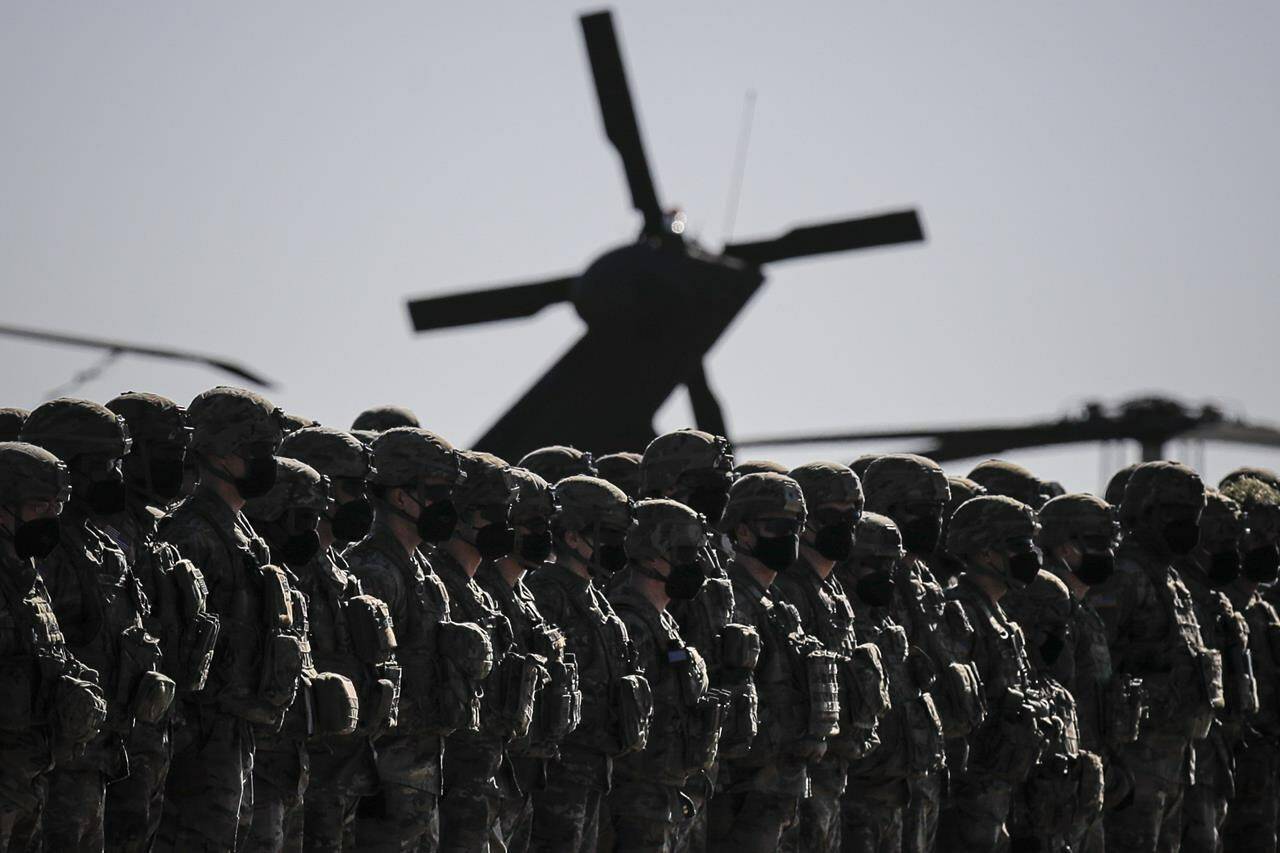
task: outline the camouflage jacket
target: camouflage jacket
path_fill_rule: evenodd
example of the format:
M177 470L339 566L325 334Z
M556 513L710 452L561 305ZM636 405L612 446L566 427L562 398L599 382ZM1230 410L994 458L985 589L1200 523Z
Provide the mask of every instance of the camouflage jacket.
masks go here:
M1243 578L1239 578L1227 587L1225 591L1236 610L1245 615L1250 633L1250 647L1256 671L1260 711L1245 723L1243 733L1246 738L1259 736L1275 742L1280 741L1280 614L1255 586Z

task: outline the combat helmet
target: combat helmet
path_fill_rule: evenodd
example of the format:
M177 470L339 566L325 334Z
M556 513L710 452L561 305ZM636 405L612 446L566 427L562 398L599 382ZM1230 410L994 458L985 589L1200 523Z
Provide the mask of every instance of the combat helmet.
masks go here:
M111 459L121 459L129 452L131 441L124 419L102 405L86 400L71 398L59 398L43 404L31 412L22 428L21 440L48 450L70 465L78 456L91 455Z
M693 561L708 541L708 531L704 518L683 504L667 499L645 499L635 505L633 514L634 520L627 532L624 546L630 560L665 559L672 563Z
M881 514L870 512L864 512L859 519L856 531L852 556L854 559L883 558L901 559L905 553L903 546L901 533L892 519Z
M14 407L0 407L0 442L17 441L23 425L30 412L25 409Z
M505 524L508 507L514 494L515 484L509 473L509 465L503 460L491 454L477 451L464 451L459 454L461 468L464 474L464 480L453 492L452 499L459 512L464 513L470 510L501 508L501 521ZM489 519L496 522L500 519Z
M199 394L187 408L187 421L193 429L190 449L204 456L250 455L260 458L277 453L283 436L281 412L265 398L249 390L227 386L219 386Z
M924 457L913 454L888 454L879 457L869 465L862 480L867 509L884 514L895 506L910 502L927 502L945 505L950 495L946 475L938 464Z
M823 462L813 462L792 469L787 475L801 486L806 506L811 510L825 504L853 504L855 511L860 513L864 504L864 495L858 478L849 467L835 463Z
M368 408L355 417L351 427L353 431L368 431L380 433L398 427L409 427L418 428L422 425L416 415L407 408L391 405L385 405Z
M1116 471L1109 481L1104 493L1104 501L1118 511L1123 499L1126 486L1133 473L1143 463L1133 463Z
M618 452L599 457L596 461L598 476L616 485L632 499L638 499L640 492L640 472L641 454L633 452Z
M990 459L980 463L969 473L968 478L982 486L988 494L1001 495L1012 498L1037 510L1049 499L1043 482L1023 466L1004 460Z
M1240 540L1243 573L1251 582L1262 583L1275 579L1280 563L1280 491L1263 480L1250 476L1241 476L1223 486L1222 492L1226 497L1235 501L1242 510L1245 530Z
M448 441L426 430L413 427L396 427L381 433L373 442L371 449L373 470L368 478L369 482L380 487L412 487L429 478L439 479L451 484L459 484L465 477L461 470L459 454Z
M1242 467L1232 471L1223 477L1219 484L1219 490L1224 489L1232 483L1240 479L1251 478L1265 483L1280 492L1280 475L1271 469L1256 467Z
M544 479L530 471L519 467L512 467L508 472L514 486L514 495L509 513L510 522L515 525L538 526L549 522L556 509L552 488Z
M591 454L568 446L555 445L537 449L527 454L517 463L519 467L524 468L537 474L549 483L555 486L560 480L573 476L597 477L597 470Z
M865 480L866 473L871 464L886 454L879 453L867 453L859 455L848 465L861 480Z
M641 494L649 498L671 493L683 473L690 471L713 471L722 478L728 478L733 471L734 461L732 452L726 439L701 430L686 428L663 434L653 439L645 449L640 466Z
M1040 541L1043 548L1048 551L1075 540L1113 547L1120 535L1113 508L1105 501L1091 494L1075 493L1051 499L1039 510L1038 517L1041 526Z
M789 471L788 467L776 461L764 459L752 459L743 461L735 465L733 471L735 478L754 473L774 473L786 476Z
M107 403L105 407L124 419L131 438L136 444L171 445L185 448L190 444L192 428L188 426L185 409L173 400L156 394L130 391L119 395Z
M732 537L734 530L739 523L763 516L778 516L794 518L802 529L806 521L806 504L800 485L791 477L768 472L747 475L735 481L730 490L728 502L720 522L720 529Z
M296 459L314 468L332 480L342 479L363 481L372 478L374 471L371 462L371 453L353 434L334 428L319 426L309 426L291 433L284 438L280 451L280 455Z
M558 508L552 518L553 525L557 531L587 531L597 526L618 531L627 531L632 519L632 503L619 488L602 479L583 475L577 475L564 478L553 486L553 498Z
M1074 669L1070 654L1063 658L1062 653L1070 644L1074 607L1072 596L1064 582L1048 571L1041 570L1025 588L1013 588L1000 600L1000 605L1011 619L1019 625L1026 638L1028 655L1034 668L1041 672L1051 671L1061 677Z
M959 507L951 519L946 546L949 553L965 562L966 571L992 573L992 571L976 564L972 558L988 549L1006 553L1013 549L1016 555L1010 557L1008 573L998 575L1012 588L1025 587L1035 578L1042 562L1035 542L1039 529L1034 511L1025 504L1004 496L988 495L972 499ZM1027 554L1027 560L1018 558Z
M1136 530L1144 523L1144 519L1151 510L1163 505L1176 505L1186 508L1196 519L1201 513L1205 503L1205 488L1198 474L1190 468L1180 463L1168 461L1156 461L1141 464L1134 470L1125 487L1124 496L1120 505L1120 522L1126 532ZM1194 541L1184 550L1177 546L1175 550L1184 553L1194 546ZM1172 546L1186 543L1168 543Z
M320 515L327 513L332 505L332 492L329 479L310 466L295 459L281 456L276 458L277 472L273 486L265 495L249 499L244 506L244 513L255 521L271 521L279 518L287 511L293 509L313 510Z
M15 509L28 502L45 501L64 503L69 499L71 490L70 475L66 464L51 452L35 445L21 442L0 442L0 506Z

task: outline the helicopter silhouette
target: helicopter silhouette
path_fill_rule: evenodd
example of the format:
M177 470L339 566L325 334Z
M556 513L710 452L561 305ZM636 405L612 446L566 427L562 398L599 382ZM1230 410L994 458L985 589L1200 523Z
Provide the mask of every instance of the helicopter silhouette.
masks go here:
M723 411L707 379L703 362L707 353L764 282L763 265L800 257L919 241L925 238L915 209L794 228L775 238L726 244L717 255L684 238L684 217L662 209L646 155L610 11L601 11L580 18L607 138L620 155L634 207L644 218L638 240L600 255L582 274L412 300L407 307L416 332L530 316L553 304L570 301L588 328L572 347L490 427L474 446L512 460L541 445L568 444L598 453L643 448L654 435L653 416L679 385L687 388L698 427L720 435L727 435Z

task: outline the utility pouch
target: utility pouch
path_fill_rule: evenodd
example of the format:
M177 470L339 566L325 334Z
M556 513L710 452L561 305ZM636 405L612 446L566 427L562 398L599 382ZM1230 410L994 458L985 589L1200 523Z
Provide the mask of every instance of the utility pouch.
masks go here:
M1074 801L1076 805L1073 826L1077 834L1093 824L1101 815L1105 798L1105 768L1100 755L1081 749L1071 771L1077 780Z
M292 628L294 619L293 604L290 586L284 571L275 565L262 565L259 570L262 583L262 610L266 623L265 627L269 630L280 630Z
M834 653L821 649L808 652L804 658L809 710L806 732L809 736L820 739L828 738L839 732L840 708L839 658Z
M399 688L396 681L383 677L370 682L365 696L359 703L360 718L359 727L364 730L375 733L380 733L395 726L397 722Z
M688 774L708 770L716 763L721 729L728 700L728 694L721 690L713 689L699 699L686 718L687 725L684 746L684 769Z
M176 591L180 610L184 623L188 622L197 615L207 611L208 588L203 574L189 560L181 559L174 563L172 575L173 585Z
M388 607L381 599L367 595L352 596L343 605L343 612L354 654L362 662L373 665L383 664L390 659L396 648L396 640Z
M179 641L174 665L169 668L179 690L195 692L203 689L210 671L220 629L220 624L217 616L201 610L193 614L186 623Z
M618 680L616 689L617 705L618 740L621 746L618 756L641 751L647 746L653 711L653 698L649 683L642 675L626 675Z
M725 668L751 670L755 670L761 650L761 638L755 627L731 622L723 630L721 636L721 659Z
M263 656L260 681L259 698L272 707L279 709L288 707L294 700L304 663L304 655L301 641L290 633L274 632L267 637L263 647Z
M531 745L526 754L539 757L549 757L556 754L558 744L577 727L581 719L581 708L582 698L578 682L578 675L575 656L570 653L564 653L562 641L558 654L546 662L549 680L538 695L535 703L529 738Z
M494 663L494 655L492 645L487 634L476 624L468 622L454 622L444 621L438 625L438 647L441 658L450 663L463 678L477 684L485 679L491 671Z
M536 698L540 690L549 678L542 657L511 652L504 658L498 669L497 687L499 694L497 729L500 735L507 740L523 738L528 735L532 722Z
M21 656L0 659L0 696L4 697L0 704L0 731L24 732L33 726L36 696L38 691L39 673L35 657Z
M942 767L945 754L945 742L942 723L933 698L928 692L906 702L901 722L904 728L907 767L909 775L917 775L937 771Z
M351 680L337 673L323 672L309 678L314 718L314 734L319 735L346 735L354 732L359 722L360 704L354 685Z
M913 681L921 691L928 691L932 689L938 679L938 668L929 654L918 646L912 645L909 649L906 660Z
M113 717L113 725L119 724L127 729L131 726L132 715L136 709L135 700L145 674L159 671L163 658L159 641L147 633L141 626L135 625L122 630L118 640L119 660L111 705L119 713L128 708L128 712Z
M107 719L107 701L101 689L94 683L63 674L59 676L53 695L52 720L56 753L69 757L98 734Z
M880 650L875 644L865 643L853 648L848 656L841 660L840 673L840 694L841 728L869 728L889 710L890 698L887 679Z
M1147 716L1148 709L1145 690L1140 679L1116 674L1107 685L1104 701L1103 719L1107 730L1107 742L1113 746L1135 742L1139 736L1142 722Z
M675 670L682 700L686 707L694 707L700 702L709 688L709 680L705 662L696 648L686 646L677 648L670 648L667 653L667 661Z
M1226 641L1224 657L1224 689L1227 711L1234 719L1243 719L1253 716L1260 708L1256 679L1252 656L1248 642L1249 630L1244 616L1234 609L1224 619L1226 630Z
M758 696L754 682L749 677L722 688L728 697L728 706L722 726L719 747L719 756L723 759L739 759L748 756L759 730L759 717Z
M964 737L978 730L986 717L987 707L980 678L974 665L954 662L940 668L938 678L931 691L947 738Z
M156 724L162 720L172 704L176 691L176 684L171 678L155 670L143 674L139 681L132 703L132 714L137 721L147 724Z
M1014 784L1022 781L1039 758L1043 744L1040 728L1037 724L1037 717L1040 711L1032 701L1020 691L1010 689L1004 696L998 710L986 720L973 739L974 747L970 752L970 767L977 774Z

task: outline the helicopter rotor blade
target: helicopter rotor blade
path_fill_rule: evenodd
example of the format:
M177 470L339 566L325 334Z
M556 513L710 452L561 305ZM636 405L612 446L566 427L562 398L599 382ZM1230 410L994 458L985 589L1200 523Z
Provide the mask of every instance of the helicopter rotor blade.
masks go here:
M620 155L631 193L633 207L643 214L645 234L657 234L662 228L662 214L646 155L610 11L603 11L581 16L581 23L607 137Z
M408 303L410 317L415 331L423 331L531 316L549 305L571 299L572 284L577 277L571 276L535 282L418 299Z
M915 209L868 217L794 228L774 239L725 245L723 253L740 259L757 266L771 262L812 255L920 241L925 239L922 226Z
M219 357L175 349L134 344L126 342L5 325L0 325L0 335L5 335L50 343L100 349L109 351L204 364L227 373L264 388L271 388L275 385L269 380L243 366Z
M690 398L695 423L698 429L720 436L727 435L726 426L722 408L708 381L703 363L699 360L694 371L686 378L685 385Z
M1196 428L1182 434L1179 438L1274 447L1280 447L1280 429L1272 426L1249 424L1228 421Z

